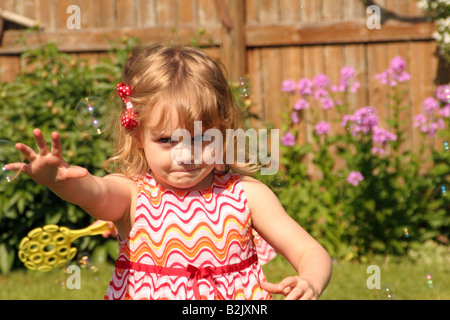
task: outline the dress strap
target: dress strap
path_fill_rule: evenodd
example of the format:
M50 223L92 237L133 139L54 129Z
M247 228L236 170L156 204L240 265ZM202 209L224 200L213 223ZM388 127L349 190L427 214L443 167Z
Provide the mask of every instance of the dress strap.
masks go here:
M241 271L249 267L258 261L257 255L252 255L251 257L239 263L215 267L211 266L203 267L199 268L189 264L186 269L170 267L164 267L153 265L149 265L137 262L133 262L124 260L118 260L115 265L117 269L126 269L162 275L175 276L181 276L193 279L194 291L194 295L197 300L201 300L198 283L198 280L205 279L213 286L216 293L223 299L222 295L219 293L212 276Z

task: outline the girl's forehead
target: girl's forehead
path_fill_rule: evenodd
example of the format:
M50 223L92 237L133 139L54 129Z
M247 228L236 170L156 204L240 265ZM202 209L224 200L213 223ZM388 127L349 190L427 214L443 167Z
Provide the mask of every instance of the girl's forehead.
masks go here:
M180 127L179 124L179 119L178 112L172 108L166 108L160 107L156 105L151 112L146 118L145 128L146 127L152 131L156 131L159 133L170 133Z

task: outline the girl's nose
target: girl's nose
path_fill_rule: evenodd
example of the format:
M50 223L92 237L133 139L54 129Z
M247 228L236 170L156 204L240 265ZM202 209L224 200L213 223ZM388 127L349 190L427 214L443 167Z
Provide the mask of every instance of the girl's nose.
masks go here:
M179 143L172 151L172 160L177 164L192 164L194 159L194 153L192 149L190 144L183 145L183 143Z

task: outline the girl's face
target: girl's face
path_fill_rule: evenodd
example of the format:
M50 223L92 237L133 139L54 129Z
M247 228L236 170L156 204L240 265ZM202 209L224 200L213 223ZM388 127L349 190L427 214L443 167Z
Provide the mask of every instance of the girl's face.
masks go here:
M178 128L178 120L177 113L173 111L169 121L161 132L156 132L150 129L160 116L159 112L162 112L162 108L157 108L157 114L150 119L149 127L143 129L141 137L141 147L143 148L147 162L150 168L152 175L158 183L167 188L181 191L205 189L211 185L213 180L213 171L215 164L208 164L203 161L199 164L194 163L194 145L193 141L190 149L181 149L175 148L180 142L171 140L172 133ZM183 152L183 161L174 161L173 152ZM203 142L203 151L206 144L210 142ZM192 137L192 140L197 139L202 137Z

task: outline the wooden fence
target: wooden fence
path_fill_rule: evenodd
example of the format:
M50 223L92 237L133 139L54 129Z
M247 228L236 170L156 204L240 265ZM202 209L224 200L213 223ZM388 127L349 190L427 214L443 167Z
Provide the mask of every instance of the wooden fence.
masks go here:
M164 40L176 33L177 37L188 40L200 29L204 29L207 35L201 39L211 39L201 43L210 54L224 62L232 80L246 74L250 77L253 88L252 98L255 105L254 111L277 127L281 124L281 95L280 88L282 80L289 78L296 80L326 72L334 82L338 82L340 67L351 66L358 70L357 77L361 84L361 88L351 101L356 106L361 107L370 105L376 108L384 121L390 117L387 102L386 88L375 80L375 75L388 68L390 60L398 54L405 59L412 79L408 85L408 101L411 107L401 116L412 145L418 137L412 125L413 116L421 111L423 99L433 94L438 84L449 83L449 67L436 55L437 47L431 36L435 26L426 20L414 0L172 0L0 0L0 9L9 10L39 21L44 29L26 34L11 23L6 23L0 47L0 82L13 80L22 67L18 56L29 46L36 46L49 41L56 41L60 49L96 63L110 46L109 41L135 35L147 43ZM366 24L368 18L367 7L374 4L381 8L382 22L379 29L369 29ZM67 10L72 4L80 7L80 29L69 30L67 22L73 12ZM299 139L303 141L310 139L312 128L304 125L305 129ZM27 45L16 42L21 35Z

